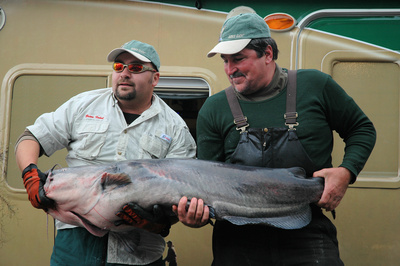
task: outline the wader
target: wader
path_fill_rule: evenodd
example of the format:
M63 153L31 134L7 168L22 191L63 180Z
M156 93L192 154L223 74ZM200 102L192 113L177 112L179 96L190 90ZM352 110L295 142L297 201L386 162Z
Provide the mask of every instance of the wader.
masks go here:
M313 217L311 223L302 229L287 230L261 225L253 225L237 226L225 221L216 221L213 233L213 242L214 266L227 265L327 265L344 265L339 257L338 244L336 236L336 228L317 206L312 205ZM231 158L231 163L253 166L276 168L303 167L306 171L307 176L311 176L317 169L303 148L296 134L297 119L296 104L296 71L288 70L288 77L286 111L284 116L287 127L277 128L251 128L242 112L238 101L232 87L226 89L227 98L234 118L234 122L240 132L239 142Z

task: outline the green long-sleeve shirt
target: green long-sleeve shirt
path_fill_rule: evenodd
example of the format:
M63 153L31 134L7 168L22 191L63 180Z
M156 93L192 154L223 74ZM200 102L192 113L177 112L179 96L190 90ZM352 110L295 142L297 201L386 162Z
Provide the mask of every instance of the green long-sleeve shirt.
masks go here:
M297 98L298 126L296 127L299 140L318 169L332 167L331 156L333 145L333 139L332 130L335 130L346 143L343 161L340 166L347 168L356 177L364 166L375 144L376 134L373 124L349 95L328 75L316 70L297 70ZM198 158L201 159L228 162L239 141L239 134L233 122L233 118L227 101L226 94L222 91L208 98L199 113L197 123ZM243 112L247 118L250 127L257 128L285 127L284 115L286 108L286 88L277 95L269 99L261 101L239 101Z

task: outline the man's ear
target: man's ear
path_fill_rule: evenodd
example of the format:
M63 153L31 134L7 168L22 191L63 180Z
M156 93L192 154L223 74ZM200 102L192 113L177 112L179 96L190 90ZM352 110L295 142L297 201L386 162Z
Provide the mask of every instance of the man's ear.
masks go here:
M160 76L160 73L159 72L155 72L153 75L152 82L153 87L154 87L158 84Z
M271 63L273 61L274 53L273 55L273 50L271 46L272 45L268 45L265 51L266 59L265 59L267 64Z

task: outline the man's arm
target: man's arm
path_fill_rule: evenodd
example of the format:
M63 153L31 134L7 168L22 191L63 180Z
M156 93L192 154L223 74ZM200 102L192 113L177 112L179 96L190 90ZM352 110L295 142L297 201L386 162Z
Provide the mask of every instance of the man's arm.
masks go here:
M325 180L325 186L324 191L318 205L328 211L333 211L339 205L347 190L348 186L356 181L356 177L363 168L371 153L376 141L376 131L372 123L367 116L349 95L329 76L324 93L327 104L327 115L330 119L330 124L331 128L338 132L340 136L344 141L346 145L345 152L342 163L336 168L325 168L315 172L312 176L317 177L323 177Z
M43 187L47 179L47 175L43 173L37 168L36 164L37 164L40 152L40 144L36 140L30 139L26 139L18 142L15 153L16 155L16 161L19 168L22 172L22 176L24 185L28 194L28 198L33 206L36 208L47 210L46 209L54 205L54 201L46 197Z
M22 172L26 167L32 163L36 165L38 161L40 150L40 145L37 141L29 139L26 139L21 141L16 148L15 152L17 165L21 171Z

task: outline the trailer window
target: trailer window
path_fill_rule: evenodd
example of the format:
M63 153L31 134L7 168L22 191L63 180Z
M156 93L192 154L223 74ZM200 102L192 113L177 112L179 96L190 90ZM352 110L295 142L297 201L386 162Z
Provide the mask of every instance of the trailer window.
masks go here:
M365 180L374 179L397 179L399 166L399 149L400 145L399 138L400 118L399 116L400 82L399 78L400 74L399 67L396 63L384 62L338 62L334 65L332 76L347 92L354 99L367 115L374 124L377 131L377 140L373 151L363 170L359 176ZM339 165L343 157L344 144L338 137L335 141L334 155L333 156L335 165Z
M192 135L196 140L196 121L198 112L208 96L209 96L210 89L208 84L205 80L200 78L174 77L161 77L159 82L155 89L155 93L159 96L174 110L182 117L188 126Z

